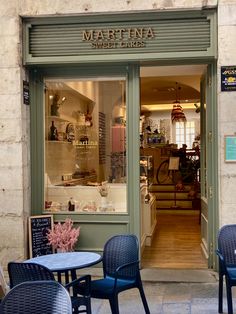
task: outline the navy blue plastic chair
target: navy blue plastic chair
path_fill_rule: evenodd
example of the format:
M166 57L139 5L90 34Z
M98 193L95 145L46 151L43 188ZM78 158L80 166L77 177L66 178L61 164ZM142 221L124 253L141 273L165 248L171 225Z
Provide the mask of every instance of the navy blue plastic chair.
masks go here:
M50 281L44 280L42 281L30 281L21 283L12 288L4 298L0 304L0 314L66 314L72 314L72 308L71 299L67 290L59 283L55 281Z
M138 288L140 293L140 294L146 314L150 313L143 287L140 274L139 265L139 245L137 237L134 235L116 235L109 239L104 246L103 259L102 258L104 278L91 281L91 297L96 298L109 300L112 313L117 314L119 313L118 294L123 291L134 288Z
M26 281L45 280L55 280L54 274L45 266L34 263L8 262L8 271L10 283L10 289L17 285L21 283ZM85 275L63 286L69 291L71 290L71 298L73 310L73 314L82 313L86 313L91 314L91 304L90 289L91 275ZM80 284L83 284L84 292L83 296L79 295L77 289Z
M232 295L232 287L236 285L236 223L231 225L226 225L222 227L219 231L218 236L218 248L216 252L219 258L219 285L218 308L218 312L223 314L223 280L225 276L228 312L228 314L233 314Z

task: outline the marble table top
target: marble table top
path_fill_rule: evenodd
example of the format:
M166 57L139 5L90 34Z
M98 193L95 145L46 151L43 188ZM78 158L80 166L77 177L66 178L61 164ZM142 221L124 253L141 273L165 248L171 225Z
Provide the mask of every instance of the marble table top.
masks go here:
M65 253L58 253L45 255L32 258L25 261L25 262L36 263L44 266L51 270L52 272L68 270L72 270L79 269L91 266L96 264L100 262L102 258L99 254L91 252L67 252Z

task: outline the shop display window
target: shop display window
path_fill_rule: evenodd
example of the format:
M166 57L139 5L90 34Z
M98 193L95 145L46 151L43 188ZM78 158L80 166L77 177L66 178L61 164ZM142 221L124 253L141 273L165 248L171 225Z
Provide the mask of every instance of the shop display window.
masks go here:
M109 212L113 213L126 212L126 123L126 81L122 78L97 78L99 79L77 80L45 80L45 176L45 211L56 212L88 212L95 213Z

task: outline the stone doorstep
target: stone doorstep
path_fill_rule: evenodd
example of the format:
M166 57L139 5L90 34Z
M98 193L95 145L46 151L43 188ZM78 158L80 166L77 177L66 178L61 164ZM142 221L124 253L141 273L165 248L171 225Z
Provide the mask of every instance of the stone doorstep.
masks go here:
M145 268L141 270L141 275L142 281L153 282L173 282L206 283L216 283L218 280L218 273L211 270L191 269L171 269ZM78 270L79 274L90 274L94 277L103 277L103 272L102 268L90 268Z

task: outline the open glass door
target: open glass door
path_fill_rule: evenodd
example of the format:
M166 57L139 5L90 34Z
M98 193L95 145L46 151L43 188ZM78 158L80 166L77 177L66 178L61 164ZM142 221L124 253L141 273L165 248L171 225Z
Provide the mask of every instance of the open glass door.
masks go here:
M207 89L206 80L206 74L204 74L201 79L200 85L201 91L200 111L201 113L201 126L200 124L201 130L201 166L200 171L201 193L201 244L202 250L204 254L207 259L209 258L208 239L208 216L207 183L207 150L206 127L206 87Z
M140 134L140 181L149 188L141 193L142 233L142 245L143 249L142 262L143 267L180 268L207 268L207 260L209 252L208 227L208 208L207 165L209 165L209 152L212 148L207 147L206 101L207 93L206 79L204 74L207 70L207 64L200 65L141 67L141 91ZM183 122L178 116L180 111L175 109L179 101L186 118ZM202 213L200 213L201 201L204 203ZM172 243L167 247L162 245L168 241ZM201 183L203 191L201 195L200 180L201 176L203 179ZM202 153L199 145L202 139ZM199 161L201 154L203 154L201 162ZM202 227L200 223L200 217L202 221ZM154 232L156 228L159 232Z
M215 241L216 236L215 234L216 230L215 227L217 215L217 190L218 186L217 181L217 139L215 135L217 126L217 115L216 102L214 90L215 83L213 80L215 68L214 65L207 65L207 70L201 80L201 171L200 175L201 181L201 246L204 254L208 261L208 267L210 268L215 267L214 263L216 257L214 253L216 244Z

